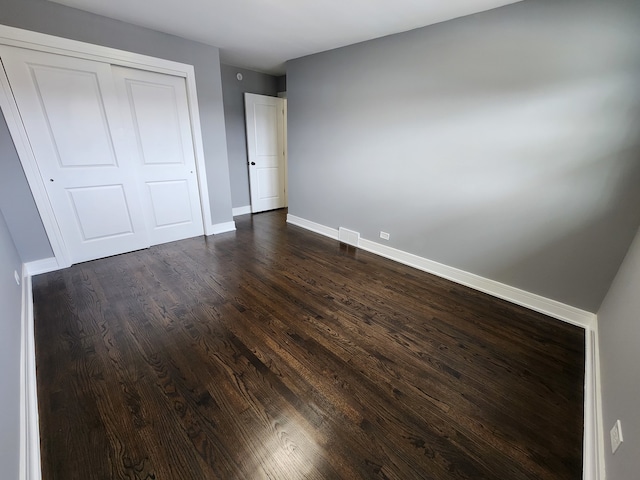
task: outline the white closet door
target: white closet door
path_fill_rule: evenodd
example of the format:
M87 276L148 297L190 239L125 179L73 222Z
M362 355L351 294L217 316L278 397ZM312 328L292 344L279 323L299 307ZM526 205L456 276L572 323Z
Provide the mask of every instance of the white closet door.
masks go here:
M0 54L34 154L47 189L48 195L72 263L76 263L135 250L149 246L135 168L130 158L123 132L118 100L110 65L81 59L10 47L1 47Z
M204 233L186 88L184 78L140 70L114 66L112 67L129 147L132 153L142 186L141 196L146 216L147 226L151 243L157 244L200 235Z

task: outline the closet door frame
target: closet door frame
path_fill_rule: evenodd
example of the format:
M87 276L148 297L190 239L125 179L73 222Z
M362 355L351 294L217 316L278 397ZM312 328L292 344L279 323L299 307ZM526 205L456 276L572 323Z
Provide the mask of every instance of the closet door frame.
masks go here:
M197 98L194 66L190 65L54 36L7 26L0 25L0 45L5 45L86 59L121 66L181 77L185 78L198 183L205 236L215 233L212 223L199 112ZM57 224L36 159L31 149L27 133L22 123L19 110L13 96L8 79L3 68L0 68L0 105L10 132L54 254L57 265L51 266L50 270L65 268L71 265L70 257L61 232Z

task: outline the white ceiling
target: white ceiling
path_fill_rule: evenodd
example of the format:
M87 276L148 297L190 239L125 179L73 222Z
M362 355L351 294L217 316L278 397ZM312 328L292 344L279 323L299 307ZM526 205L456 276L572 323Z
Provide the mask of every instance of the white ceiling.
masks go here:
M285 72L284 64L287 60L428 25L514 3L521 0L107 0L50 0L69 6L219 47L223 63L279 75Z

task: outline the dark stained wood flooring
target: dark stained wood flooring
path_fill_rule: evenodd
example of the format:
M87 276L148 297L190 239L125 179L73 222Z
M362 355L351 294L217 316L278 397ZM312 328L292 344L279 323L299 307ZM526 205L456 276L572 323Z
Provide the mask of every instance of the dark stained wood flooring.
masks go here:
M176 479L580 479L582 467L584 333L581 329L286 224L284 210L236 218L238 231L207 238L200 237L88 263L34 278L37 364L43 479Z

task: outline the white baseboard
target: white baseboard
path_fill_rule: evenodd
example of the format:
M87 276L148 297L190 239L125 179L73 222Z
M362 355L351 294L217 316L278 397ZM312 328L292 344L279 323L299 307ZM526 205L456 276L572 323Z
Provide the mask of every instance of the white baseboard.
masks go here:
M245 205L247 206L238 207L234 207L232 210L232 215L235 216L233 217L252 213L251 212L251 205Z
M359 237L358 247L381 256L452 281L510 302L584 328L594 328L597 315L536 294L532 293L452 267L400 250ZM338 240L338 230L292 215L287 215L287 222L334 239Z
M334 229L290 214L287 214L287 222L292 224L320 234L336 240L340 239L339 238L339 233L338 229Z
M25 263L26 270L27 276L33 276L58 270L61 268L56 258L55 257L51 257Z
M595 321L595 314L562 303L530 292L526 291L452 267L387 246L361 238L358 247L371 252L441 277L513 303L584 328L593 328Z
M36 374L35 348L33 305L32 284L31 278L26 263L23 267L23 297L22 310L20 391L21 399L20 422L20 480L41 480L40 446Z
M229 232L237 230L236 229L235 221L226 222L210 225L210 229L207 235L215 234L219 234Z
M584 427L583 450L583 480L605 480L606 476L604 458L604 434L602 421L600 364L597 321L596 328L585 330L585 376L584 399Z

